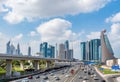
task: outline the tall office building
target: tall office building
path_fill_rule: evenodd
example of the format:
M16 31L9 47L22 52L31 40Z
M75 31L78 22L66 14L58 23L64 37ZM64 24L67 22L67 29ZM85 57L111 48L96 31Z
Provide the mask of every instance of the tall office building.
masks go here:
M47 57L47 55L48 43L46 42L45 41L42 45L42 51L43 57Z
M90 60L100 60L100 56L99 51L100 53L99 49L99 45L100 47L101 43L100 39L94 39L90 41Z
M20 46L18 42L17 49L18 50L16 50L18 55L21 55L20 50Z
M28 50L28 56L31 56L31 47L29 45Z
M59 56L59 59L65 59L65 46L62 42L60 45L59 43L59 48L58 52Z
M73 60L73 49L69 49L69 54L68 58L69 60Z
M92 39L92 40L85 42L81 42L81 50L82 60L89 61L96 61L94 60L99 61L100 60L100 56L99 51L100 53L99 48L100 44L101 45L100 39Z
M16 50L13 44L11 44L10 49L10 54L15 55L16 54Z
M70 41L66 40L64 46L65 44L65 50L69 50L69 42Z
M47 57L52 58L56 57L55 56L55 47L51 45L49 45L49 47L47 49Z
M7 54L11 54L10 45L10 40L6 45L6 52Z
M114 55L113 51L108 38L106 34L105 35L106 30L103 30L101 33L101 41L102 55L102 62L104 62L108 59L114 59L115 58Z
M86 42L81 42L80 46L81 50L81 54L82 60L86 60Z
M69 52L70 54L69 49L69 41L67 39L64 44L65 48L64 52L65 50L65 59L69 59L70 57L70 56Z

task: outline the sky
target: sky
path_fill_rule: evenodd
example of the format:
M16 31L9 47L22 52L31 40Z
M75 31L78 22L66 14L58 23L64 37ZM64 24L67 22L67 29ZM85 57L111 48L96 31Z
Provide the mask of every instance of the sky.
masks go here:
M16 46L19 42L22 54L27 54L27 50L28 46L31 46L33 55L37 52L39 52L39 44L42 42L46 41L53 45L66 42L64 41L69 39L70 43L70 47L73 47L74 51L74 57L80 59L81 59L80 50L80 42L98 38L100 38L100 32L104 29L108 30L107 31L106 35L107 34L114 52L115 56L116 57L120 58L120 35L120 0L0 0L0 53L5 53L6 51L6 44L9 40Z

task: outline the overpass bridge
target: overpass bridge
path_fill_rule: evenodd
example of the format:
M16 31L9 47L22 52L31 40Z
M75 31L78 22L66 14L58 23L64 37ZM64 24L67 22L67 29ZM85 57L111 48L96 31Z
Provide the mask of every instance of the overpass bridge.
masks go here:
M39 60L46 60L47 61L46 66L48 69L50 65L51 60L52 62L53 60L55 64L55 61L67 62L71 62L69 60L65 59L49 58L44 58L37 56L33 56L19 55L14 55L8 54L0 53L0 59L5 60L6 60L6 76L9 76L7 77L11 76L12 72L12 60L20 60L20 65L21 69L24 69L23 65L23 61L26 60L33 60L34 61L34 65L33 63L35 70L39 70Z

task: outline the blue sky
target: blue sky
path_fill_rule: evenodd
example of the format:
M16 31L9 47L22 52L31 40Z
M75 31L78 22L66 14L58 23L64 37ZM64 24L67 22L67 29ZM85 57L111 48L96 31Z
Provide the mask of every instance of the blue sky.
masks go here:
M50 0L52 1L46 0L0 0L0 48L1 46L0 51L4 53L6 49L6 45L5 45L8 40L11 40L14 45L18 45L16 44L20 42L22 51L25 55L27 52L27 47L29 44L32 48L33 52L33 54L39 50L39 43L44 42L42 41L47 41L51 44L55 44L56 42L60 43L65 41L67 39L71 41L70 43L74 46L75 50L75 58L79 58L80 60L80 53L79 42L89 40L95 38L99 38L100 32L103 29L107 29L107 33L108 35L116 57L120 57L118 53L120 48L118 45L120 44L119 40L120 40L119 36L120 32L120 0L68 0L70 1L62 0Z

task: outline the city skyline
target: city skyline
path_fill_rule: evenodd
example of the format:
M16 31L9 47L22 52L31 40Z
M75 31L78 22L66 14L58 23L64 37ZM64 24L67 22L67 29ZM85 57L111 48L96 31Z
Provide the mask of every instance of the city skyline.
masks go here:
M59 43L66 41L64 40L68 40L72 43L70 43L70 47L72 47L75 49L74 52L74 57L80 59L80 42L93 39L96 38L100 38L100 31L105 28L108 31L107 34L114 52L114 56L120 58L119 54L120 52L120 41L119 43L120 37L119 39L120 31L120 0L80 0L76 1L72 0L67 1L61 0L59 1L54 0L54 4L48 0L44 1L45 0L37 0L33 1L23 0L24 1L18 0L17 1L11 0L1 0L0 3L0 51L5 53L6 51L6 43L10 40L12 41L13 45L17 45L17 43L21 44L20 47L23 54L27 54L28 52L28 46L30 45L33 50L32 54L33 53L35 53L40 50L39 49L39 43L41 43L45 41L50 43L54 45L58 42ZM44 5L46 5L48 5L47 9ZM37 5L42 3L43 5ZM63 2L63 1L64 1L64 5ZM60 5L57 4L62 4ZM56 7L53 6L58 6Z

